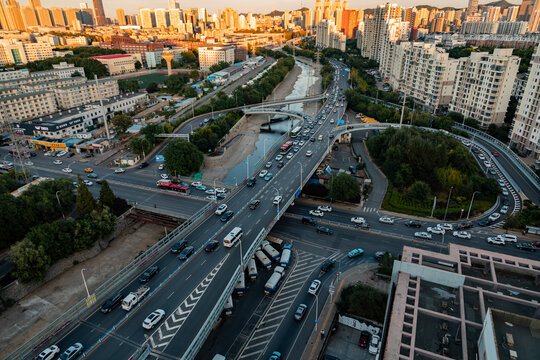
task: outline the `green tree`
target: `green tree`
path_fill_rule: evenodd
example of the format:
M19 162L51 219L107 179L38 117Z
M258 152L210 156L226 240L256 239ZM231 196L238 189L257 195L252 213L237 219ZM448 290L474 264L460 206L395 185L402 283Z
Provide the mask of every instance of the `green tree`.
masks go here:
M146 138L140 137L134 137L129 141L128 146L131 151L136 154L141 154L150 152L153 146Z
M43 279L44 274L50 265L50 259L46 254L43 246L37 246L27 238L18 242L11 247L10 256L10 261L14 264L15 270L14 272L18 279L24 282L38 281Z
M170 142L165 149L164 154L167 170L171 173L177 175L187 176L199 170L202 164L204 159L203 155L194 144L181 140Z
M124 92L137 92L139 89L139 85L137 80L135 79L122 79L118 81L119 89Z
M359 201L360 193L360 187L355 177L349 174L343 172L336 175L332 175L330 181L330 194L329 194L332 199L343 201Z
M114 116L111 120L112 124L114 125L116 129L118 134L124 134L126 131L132 124L133 123L131 117L125 114L119 114Z
M142 68L142 65L140 61L136 61L134 65L136 70L138 70Z
M158 85L156 82L150 82L146 88L146 91L149 93L153 93L158 91L159 90Z
M413 199L419 201L424 201L426 200L430 190L429 185L424 182L420 181L415 181L411 186L408 193L408 196Z
M200 74L198 70L194 69L190 71L190 75L191 79L195 82L199 80L200 76Z
M164 80L164 84L166 85L168 92L173 93L179 93L184 85L189 81L189 76L186 74L176 74L169 76Z
M113 209L114 204L115 200L115 196L108 183L106 180L103 180L101 186L98 203L99 207L99 208L103 209L106 205L109 209Z
M72 73L71 76L72 77L79 77L83 75L78 71L76 71Z
M188 98L192 98L197 97L197 91L193 88L190 86L187 85L183 87L182 93L184 97Z
M90 192L80 176L78 176L77 199L76 198L77 208L77 214L80 218L85 216L89 214L96 208L96 204L95 200L93 196Z

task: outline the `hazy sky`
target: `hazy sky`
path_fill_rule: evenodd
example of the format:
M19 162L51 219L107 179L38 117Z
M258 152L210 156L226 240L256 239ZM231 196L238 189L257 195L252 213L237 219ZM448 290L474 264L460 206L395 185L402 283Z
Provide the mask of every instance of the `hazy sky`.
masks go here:
M180 8L202 7L206 7L210 14L217 13L217 9L222 9L226 7L233 7L241 12L268 13L273 9L282 10L292 10L297 9L303 6L311 8L315 8L315 0L261 0L257 1L241 0L188 0L184 1L180 0ZM116 8L123 8L127 14L133 14L138 13L138 7L163 8L168 8L168 0L102 0L105 8L106 16L116 18ZM398 1L394 0L387 1L375 0L349 0L349 8L371 8L386 2L395 2L404 7L425 4L441 7L449 6L448 0L402 0ZM85 2L92 8L92 0L41 0L43 6L48 7L78 7L79 3ZM457 7L466 7L469 0L456 0L451 2L452 6ZM28 3L28 0L18 0L21 5ZM494 0L486 0L479 3L486 3L491 2ZM510 0L511 4L519 2L514 0Z

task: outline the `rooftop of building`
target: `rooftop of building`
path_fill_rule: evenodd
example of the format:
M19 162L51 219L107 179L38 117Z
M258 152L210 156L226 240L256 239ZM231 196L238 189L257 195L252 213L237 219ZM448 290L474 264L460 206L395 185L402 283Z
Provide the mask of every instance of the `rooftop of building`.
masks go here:
M104 59L102 60L113 59L130 57L133 55L127 54L112 54L110 55L95 56L90 58L97 59Z
M40 91L28 92L4 97L0 97L0 101L14 100L17 99L39 95L47 93L51 93L52 95L52 92L47 90L42 90Z
M507 313L517 318L533 318L540 310L540 261L513 256L491 251L453 244L449 244L449 254L444 254L427 250L404 246L401 261L395 264L393 280L397 284L392 306L388 336L393 341L386 341L385 358L399 358L399 354L421 359L443 355L452 358L465 358L473 359L479 356L477 344L489 309ZM530 345L520 344L518 350L520 359L535 358L526 356ZM540 332L536 331L530 342L540 336ZM503 339L499 333L497 340ZM521 330L516 331L522 337ZM509 357L498 357L503 360Z
M528 359L534 359L538 358L538 346L540 339L540 320L518 316L514 314L502 311L492 310L490 313L493 324L493 328L495 332L495 338L499 360ZM514 351L516 357L510 352Z

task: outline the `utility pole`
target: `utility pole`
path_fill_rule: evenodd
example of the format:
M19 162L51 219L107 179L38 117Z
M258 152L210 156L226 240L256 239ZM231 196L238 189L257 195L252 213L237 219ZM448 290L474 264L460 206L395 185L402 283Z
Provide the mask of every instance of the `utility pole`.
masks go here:
M400 125L404 124L403 123L403 120L405 107L406 97L406 93L404 93L404 97L402 109L400 121Z
M94 74L94 78L96 82L96 87L97 95L99 99L101 109L107 137L107 139L110 144L110 134L108 126L107 117L107 115L105 109L103 105L103 101L100 90L99 85L97 74Z

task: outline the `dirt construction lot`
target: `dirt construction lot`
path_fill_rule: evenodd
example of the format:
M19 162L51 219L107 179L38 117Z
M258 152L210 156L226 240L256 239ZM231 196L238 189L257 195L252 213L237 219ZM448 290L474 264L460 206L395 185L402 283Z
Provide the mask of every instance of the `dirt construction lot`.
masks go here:
M74 266L59 276L45 284L19 301L12 307L0 315L0 340L0 358L4 358L40 331L52 321L86 296L86 292L81 277L81 269L87 268L85 275L89 290L91 292L135 258L140 253L146 250L162 237L165 232L163 227L147 223L136 223L128 228L110 243L109 247L95 257Z

